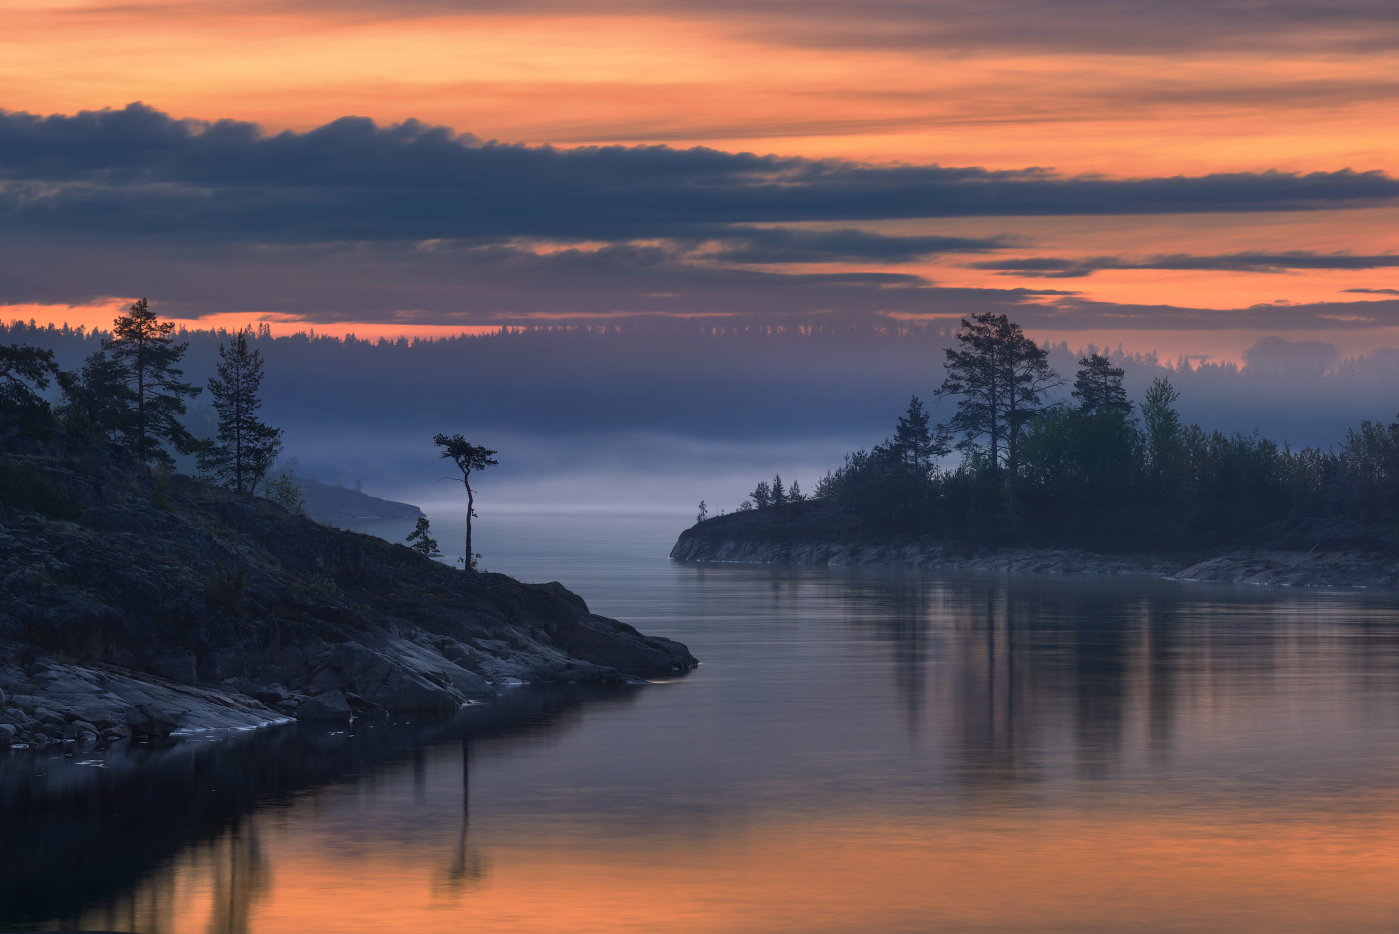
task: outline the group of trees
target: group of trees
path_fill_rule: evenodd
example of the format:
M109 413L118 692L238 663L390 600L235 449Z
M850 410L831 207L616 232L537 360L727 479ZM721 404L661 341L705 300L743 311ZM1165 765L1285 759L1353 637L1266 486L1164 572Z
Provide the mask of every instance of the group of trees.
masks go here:
M258 420L263 363L258 351L249 347L246 331L237 333L229 344L220 346L217 373L207 384L218 419L217 436L211 439L197 439L179 419L187 410L186 402L204 390L184 380L180 364L189 344L175 341L173 322L162 322L143 297L114 321L112 333L75 373L59 369L51 351L15 344L0 348L0 430L16 431L31 437L44 437L59 429L71 444L106 442L119 446L143 463L172 468L175 454L195 455L202 476L248 495L257 491L282 448L281 431ZM42 394L56 380L64 401L55 409Z
M1066 382L1047 365L1043 352L1003 315L979 314L963 322L955 347L946 351L946 378L935 394L956 399L956 410L944 425L934 425L916 396L886 442L852 454L818 484L817 500L853 508L871 527L986 542L1011 542L1164 553L1230 541L1277 520L1307 516L1350 518L1364 525L1399 524L1399 426L1364 422L1338 448L1292 450L1255 434L1228 434L1183 424L1174 406L1180 396L1165 378L1154 381L1138 409L1123 390L1123 370L1097 352L1081 357L1069 400L1051 401L1046 396ZM961 464L947 470L939 462L955 449L962 453Z
M215 438L197 439L179 419L188 412L186 402L204 389L185 381L179 367L189 343L175 341L173 323L160 321L143 297L115 320L112 333L75 373L60 369L51 350L16 344L0 347L0 433L13 432L38 440L60 435L70 447L110 442L143 463L170 469L176 465L172 453L195 456L200 476L243 494L265 496L295 512L303 512L304 500L289 468L273 480L267 476L282 449L282 430L265 425L258 417L264 366L259 350L250 345L247 331L238 331L227 344L219 344L217 374L206 382L218 420ZM461 435L437 434L433 442L458 469L468 496L464 564L475 569L480 556L472 551L472 520L475 516L471 474L495 465L495 451L469 442ZM439 552L427 519L422 517L406 541L427 556ZM55 380L62 391L63 402L55 409L43 394Z
M806 497L795 480L789 488L785 487L779 473L775 475L770 484L766 481L760 481L751 495L751 508L763 509L788 503L805 501Z

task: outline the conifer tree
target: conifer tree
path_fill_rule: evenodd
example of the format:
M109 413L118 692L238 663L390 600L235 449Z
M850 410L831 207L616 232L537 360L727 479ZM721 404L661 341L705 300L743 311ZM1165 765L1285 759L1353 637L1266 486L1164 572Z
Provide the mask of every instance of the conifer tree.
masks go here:
M1125 415L1130 414L1132 406L1122 385L1124 370L1119 367L1113 367L1108 359L1095 352L1079 360L1080 369L1076 376L1073 397L1079 400L1081 412L1087 416L1111 411Z
M249 348L246 331L238 331L230 345L220 345L216 377L209 378L208 385L219 420L217 441L199 451L199 469L224 485L241 493L253 493L275 461L282 448L281 430L269 427L257 419L257 411L261 405L259 389L263 374L263 363L258 350Z
M470 476L473 471L480 471L499 464L492 456L498 452L469 442L459 433L449 437L439 432L434 438L434 444L443 449L440 456L453 461L462 473L462 481L468 494L468 509L466 517L466 528L464 568L470 570L476 567L477 557L472 550L472 520L474 516L474 492L470 484Z
M1047 353L1005 316L983 311L963 320L956 339L961 349L946 349L946 378L934 395L961 395L956 412L942 430L963 434L958 449L986 452L988 466L997 473L1003 465L1014 475L1018 468L1019 437L1024 426L1041 412L1041 395L1062 381L1047 363Z
M771 505L782 505L788 501L786 490L780 477L780 474L775 474L770 490Z
M754 504L760 509L767 508L771 503L771 494L769 484L765 481L760 481L752 494L750 494Z
M925 473L931 470L935 459L946 455L950 450L950 439L940 425L936 433L932 430L930 417L918 396L912 396L907 413L899 417L891 447L902 463Z
M143 298L128 307L127 314L115 319L112 338L103 341L103 347L121 369L125 381L133 390L129 424L122 427L124 441L134 455L143 462L155 461L170 468L175 463L160 443L167 442L182 454L194 453L200 444L176 418L187 411L183 398L197 396L202 388L180 381L184 371L176 368L188 347L188 343L175 343L171 335L175 324L159 321L157 315L149 309L147 300Z
M78 373L63 371L57 375L66 401L61 413L67 430L78 436L113 441L118 434L130 434L136 397L128 382L125 368L100 349L88 357Z
M410 543L409 547L427 557L440 553L438 543L431 536L430 523L428 518L420 516L416 521L415 529L407 536L406 541Z
M58 376L60 372L53 358L53 351L25 345L12 344L8 347L0 346L0 428L14 423L25 429L35 430L48 421L49 403L38 393L49 385L50 377Z

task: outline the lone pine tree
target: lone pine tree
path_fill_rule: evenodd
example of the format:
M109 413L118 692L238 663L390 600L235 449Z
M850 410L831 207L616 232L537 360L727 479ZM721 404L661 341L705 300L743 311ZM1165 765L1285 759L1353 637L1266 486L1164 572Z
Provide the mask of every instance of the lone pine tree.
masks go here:
M274 463L282 447L281 430L269 427L256 418L261 404L259 389L263 374L263 363L258 350L249 348L246 331L238 331L230 345L220 345L216 377L209 378L208 385L219 420L217 440L200 450L198 461L200 470L215 480L241 493L253 493Z
M474 516L474 492L470 484L470 476L473 471L480 471L499 464L492 456L499 452L468 442L460 433L449 436L439 433L433 439L435 445L442 448L441 457L452 460L461 472L463 483L468 494L468 510L466 518L466 528L464 568L470 570L476 567L476 556L472 549L472 520Z

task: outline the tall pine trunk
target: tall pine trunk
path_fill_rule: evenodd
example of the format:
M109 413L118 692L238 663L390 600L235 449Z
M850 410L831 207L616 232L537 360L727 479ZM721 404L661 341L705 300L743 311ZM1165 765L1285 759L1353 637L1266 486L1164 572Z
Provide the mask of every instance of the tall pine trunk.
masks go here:
M465 482L469 502L466 520L466 552L464 563L466 571L474 568L474 561L472 549L472 518L474 510L474 494L468 482Z

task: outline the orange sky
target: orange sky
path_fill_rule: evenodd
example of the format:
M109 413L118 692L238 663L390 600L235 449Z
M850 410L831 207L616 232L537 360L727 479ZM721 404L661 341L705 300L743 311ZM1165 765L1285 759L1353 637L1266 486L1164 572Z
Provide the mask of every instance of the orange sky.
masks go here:
M1344 34L1334 42L1266 41L1234 52L1218 44L1184 52L1115 48L1014 48L985 43L876 44L810 39L753 17L685 14L662 4L632 6L630 16L574 4L516 12L453 12L446 6L285 5L209 2L125 3L7 0L0 7L0 107L37 113L69 113L142 101L177 117L250 119L271 130L310 128L350 113L392 123L411 117L502 141L557 144L644 143L992 168L1053 167L1063 172L1152 177L1234 171L1399 170L1399 120L1394 120L1395 53L1380 41L1368 49ZM871 225L884 231L1014 235L1029 254L1068 257L1291 250L1376 254L1399 250L1399 210L1374 210L1260 215L965 219ZM1346 288L1399 288L1399 269L1273 273L1109 271L1078 279L1024 278L965 268L977 258L954 255L896 268L921 273L940 285L1071 289L1101 301L1231 308L1259 303L1364 300ZM77 320L73 310L54 306L2 315ZM1202 334L1197 339L1228 355L1241 349ZM1127 332L1128 346L1149 350Z

